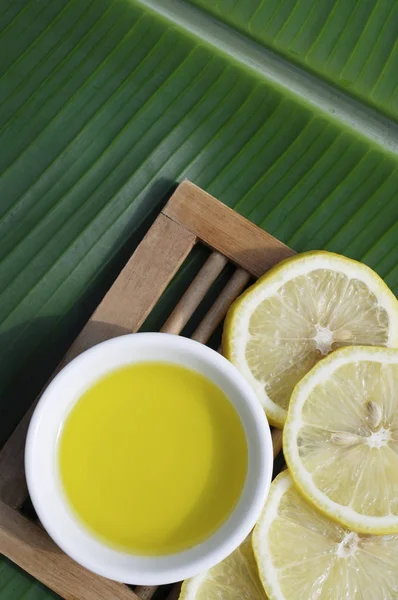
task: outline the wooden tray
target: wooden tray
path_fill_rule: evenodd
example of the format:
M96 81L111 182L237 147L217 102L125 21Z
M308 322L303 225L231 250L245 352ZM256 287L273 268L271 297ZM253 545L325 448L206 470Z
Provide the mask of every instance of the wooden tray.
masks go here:
M292 250L236 213L190 182L183 181L156 220L90 319L72 345L61 363L60 368L84 350L102 341L126 333L137 332L174 276L197 242L212 248L210 256L168 318L161 331L175 334L179 334L203 299L210 287L229 261L237 267L214 303L191 337L205 344L223 319L229 306L253 278L257 278L279 261L294 254ZM34 405L25 416L0 453L0 552L64 598L70 600L150 600L158 588L138 586L134 589L92 574L67 557L52 541L39 524L26 518L19 510L28 496L25 480L23 458L25 438ZM172 587L166 585L159 590L155 598L178 599L179 584ZM281 451L281 432L273 429L274 456Z

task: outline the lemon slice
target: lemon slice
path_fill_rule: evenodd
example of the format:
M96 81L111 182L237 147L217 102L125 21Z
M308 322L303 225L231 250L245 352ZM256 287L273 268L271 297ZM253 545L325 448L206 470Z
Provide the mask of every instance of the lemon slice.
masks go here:
M260 581L256 564L251 544L250 538L247 538L238 549L223 561L208 571L183 583L179 600L267 600L264 590Z
M294 485L288 472L284 472L273 481L265 508L253 533L253 545L261 579L270 600L391 600L398 597L398 535L372 536L358 534L344 528L323 516L303 498Z
M398 349L363 347L350 347L337 351L319 363L296 387L292 395L283 437L284 453L293 478L304 495L321 510L342 524L356 531L375 534L398 533Z
M254 388L272 425L283 426L291 393L297 382L324 356L341 346L358 345L398 346L398 301L379 276L368 267L360 263L329 252L310 252L301 254L282 262L271 270L240 297L229 310L224 327L223 346L224 354L241 372Z

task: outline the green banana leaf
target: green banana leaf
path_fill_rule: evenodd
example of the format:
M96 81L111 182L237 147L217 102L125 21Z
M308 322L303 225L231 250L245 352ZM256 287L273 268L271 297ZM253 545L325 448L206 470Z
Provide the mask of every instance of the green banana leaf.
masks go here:
M398 119L398 92L397 81L398 59L398 3L393 0L324 0L317 2L310 0L189 0L192 4L202 8L226 23L259 43L342 88L395 119Z
M7 438L178 182L186 177L297 250L327 248L364 261L380 273L394 291L398 292L398 123L397 3L393 0L328 0L322 3L287 0L167 0L0 0L0 444ZM167 291L143 329L158 328L206 258L207 250L197 248ZM5 561L0 564L0 600L38 600L52 595ZM213 294L222 286L224 274L214 286Z

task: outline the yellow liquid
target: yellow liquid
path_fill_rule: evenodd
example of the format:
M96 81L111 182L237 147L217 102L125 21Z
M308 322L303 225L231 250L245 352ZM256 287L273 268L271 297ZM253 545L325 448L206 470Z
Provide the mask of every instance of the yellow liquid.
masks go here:
M195 371L167 363L150 362L132 365L113 372L99 381L78 400L65 421L59 440L59 468L64 491L75 513L90 530L111 546L143 555L163 555L184 550L204 540L223 524L234 508L243 488L247 470L247 446L244 430L235 409L222 391L213 383Z

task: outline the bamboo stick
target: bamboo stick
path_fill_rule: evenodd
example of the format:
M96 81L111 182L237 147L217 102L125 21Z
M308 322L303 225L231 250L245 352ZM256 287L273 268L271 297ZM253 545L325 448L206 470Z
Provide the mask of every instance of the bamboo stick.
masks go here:
M250 280L250 274L243 269L237 268L231 278L222 291L211 308L205 316L193 334L191 338L202 343L206 343L210 337L214 332L225 316L228 309L232 302L239 296Z
M208 291L227 263L228 261L226 257L215 251L209 257L178 303L161 329L161 332L175 334L179 334L182 330L205 296Z

